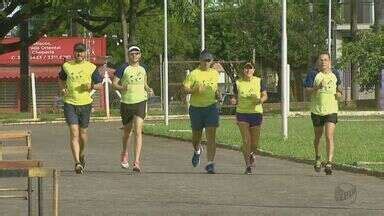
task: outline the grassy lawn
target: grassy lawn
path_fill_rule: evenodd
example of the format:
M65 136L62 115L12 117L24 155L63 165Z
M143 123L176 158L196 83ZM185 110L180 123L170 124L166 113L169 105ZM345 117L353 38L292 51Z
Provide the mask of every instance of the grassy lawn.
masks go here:
M384 134L384 123L383 118L376 118L380 121L368 121L376 119L375 118L357 117L352 118L342 118L337 125L335 139L335 162L339 163L352 164L357 161L368 161L372 162L379 161L384 161L384 146L382 142ZM285 142L281 137L281 120L277 117L266 117L264 121L260 143L260 148L278 155L294 156L298 158L313 159L313 145L312 147L313 131L312 124L309 117L293 118L289 118L289 139ZM182 138L191 139L190 125L188 120L172 120L168 127L162 123L150 124L145 126L145 133L165 135ZM241 138L237 126L233 120L221 120L217 136L217 142L221 144L239 146L241 145ZM322 158L326 159L325 142L323 139L322 150ZM368 167L377 170L384 171L384 166L378 165ZM185 131L176 131L178 130L187 130Z

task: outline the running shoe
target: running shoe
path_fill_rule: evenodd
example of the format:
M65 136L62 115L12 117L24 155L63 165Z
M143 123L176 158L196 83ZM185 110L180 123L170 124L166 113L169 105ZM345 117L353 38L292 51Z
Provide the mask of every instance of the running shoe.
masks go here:
M321 160L320 156L316 156L315 162L314 165L314 169L316 172L320 172L321 170L321 165L322 167Z
M84 170L86 166L85 155L81 155L80 158L80 163L83 167Z
M200 157L203 150L200 146L199 148L200 150L199 154L195 151L194 151L192 159L192 163L193 167L197 167L200 163Z
M251 166L247 166L245 172L245 174L251 175L252 174L252 170Z
M249 158L250 166L255 167L255 160L256 154L253 152L252 152L249 154Z
M331 162L328 161L326 165L325 164L325 169L324 170L327 176L328 175L332 175L332 166Z
M210 164L206 165L205 169L208 174L215 174L215 170L214 163L208 163Z
M84 169L82 165L80 164L82 163L76 163L75 166L75 170L76 174L83 174L84 173Z
M141 168L140 167L139 162L135 161L137 162L133 162L133 171L136 172L140 173L141 172Z
M126 153L121 153L121 168L126 169L130 168L129 167L128 154L128 152L124 152Z

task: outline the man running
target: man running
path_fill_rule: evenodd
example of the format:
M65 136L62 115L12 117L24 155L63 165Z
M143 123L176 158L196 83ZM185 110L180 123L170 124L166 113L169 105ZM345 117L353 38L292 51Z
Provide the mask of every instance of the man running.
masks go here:
M332 163L334 155L334 133L337 121L338 101L342 96L341 83L338 72L332 72L330 55L327 53L319 54L318 63L318 70L313 70L308 73L304 84L305 88L311 95L311 117L314 129L315 139L314 137L315 161L314 168L316 172L321 172L321 158L319 149L320 139L325 130L327 156L328 156L324 171L328 175L332 175Z
M195 168L200 162L200 157L202 150L202 148L200 144L202 136L202 132L204 127L207 139L207 156L208 162L205 169L209 174L215 174L215 168L214 159L216 151L216 144L215 140L216 136L216 129L219 125L219 112L216 103L217 103L216 99L218 96L218 89L219 73L214 69L210 68L213 61L213 55L206 50L205 50L200 53L200 65L188 75L183 83L184 90L187 94L191 94L189 112L192 130L192 142L194 150L192 160L192 164Z
M102 86L102 78L94 64L85 60L86 50L86 46L82 43L77 43L74 47L74 60L69 61L64 63L60 72L59 73L59 81L60 91L64 98L64 115L70 131L70 144L75 165L75 172L78 174L83 174L85 166L85 149L88 139L87 130L91 113L93 99L91 97L90 92L94 89L100 89Z

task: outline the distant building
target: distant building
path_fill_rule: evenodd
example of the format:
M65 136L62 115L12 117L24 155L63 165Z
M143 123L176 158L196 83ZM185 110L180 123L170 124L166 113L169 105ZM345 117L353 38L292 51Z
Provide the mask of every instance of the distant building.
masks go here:
M380 4L376 5L374 4L374 0L357 0L357 29L360 31L371 31L371 28L375 21L375 7L379 7L378 11L379 23L384 24L384 1L380 0ZM335 37L334 44L334 53L336 58L340 58L342 54L342 46L344 42L349 40L351 36L351 27L350 23L351 21L350 17L351 15L350 6L351 0L339 0L341 8L340 18L343 23L336 25L334 36ZM359 87L357 84L355 95L357 95L356 100L368 100L375 99L375 94L374 90L370 91L359 91ZM347 68L342 75L343 82L344 86L345 94L346 95L350 94L352 84L350 71Z
M64 61L71 59L73 54L73 47L75 43L82 42L88 46L88 52L87 56L89 60L99 66L103 65L106 54L106 38L93 38L71 37L44 37L29 47L30 63L29 72L35 74L36 80L36 88L37 106L38 110L46 110L56 106L59 104L58 74ZM0 55L0 111L20 111L21 88L29 88L29 86L21 86L20 81L20 52L16 51ZM94 94L94 102L93 104L96 109L100 109L104 107L104 93L102 89ZM14 37L2 40L1 43L10 43L20 40Z

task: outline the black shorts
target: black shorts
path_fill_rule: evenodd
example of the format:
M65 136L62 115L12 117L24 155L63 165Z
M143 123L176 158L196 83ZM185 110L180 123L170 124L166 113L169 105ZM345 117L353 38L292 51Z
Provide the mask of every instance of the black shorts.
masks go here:
M68 103L64 103L63 110L64 108L64 114L66 121L68 125L79 125L81 129L82 128L87 128L89 123L92 108L92 104L82 105L73 105Z
M120 112L122 120L123 125L126 125L131 122L134 117L135 116L142 117L140 118L144 119L146 115L146 102L148 101L144 101L137 103L133 104L129 104L121 103L120 110Z
M256 127L261 125L262 123L263 118L262 113L236 113L236 116L237 122L245 122L249 124L249 127Z
M334 113L323 116L314 114L315 113L311 113L311 117L312 121L314 127L320 127L324 126L326 122L330 122L336 124L338 122L337 117L337 113Z

